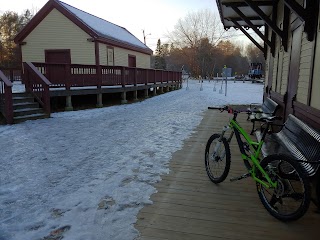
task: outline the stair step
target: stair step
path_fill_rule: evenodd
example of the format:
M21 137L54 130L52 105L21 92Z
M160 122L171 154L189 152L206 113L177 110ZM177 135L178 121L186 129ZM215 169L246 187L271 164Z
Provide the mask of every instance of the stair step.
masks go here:
M29 103L34 102L34 98L32 97L13 97L13 104L20 103L24 103L28 102Z
M25 103L17 103L13 105L13 109L16 110L30 108L39 108L39 103L35 102L27 102Z
M49 117L45 114L30 114L32 115L28 115L22 116L14 117L14 123L20 123L28 120L32 120L41 119L47 118Z
M32 94L31 93L27 93L23 92L25 93L15 93L11 94L13 95L13 98L18 97L32 97Z
M39 108L26 108L22 109L14 110L14 117L24 116L28 115L37 114L44 114L43 109Z
M13 101L14 119L14 123L18 123L23 122L29 120L33 120L47 118L50 116L48 114L44 113L43 109L40 107L39 103L35 100L33 95L31 93L21 92L19 93L13 93Z

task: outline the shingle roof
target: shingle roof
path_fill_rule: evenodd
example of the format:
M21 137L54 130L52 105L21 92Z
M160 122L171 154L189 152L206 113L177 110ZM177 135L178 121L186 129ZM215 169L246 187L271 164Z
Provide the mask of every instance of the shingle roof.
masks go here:
M111 38L116 41L121 41L138 47L148 49L149 51L149 48L145 45L137 38L133 35L126 29L110 22L90 14L65 3L60 1L56 1L59 2L66 9L73 14L81 21L94 31L101 37Z

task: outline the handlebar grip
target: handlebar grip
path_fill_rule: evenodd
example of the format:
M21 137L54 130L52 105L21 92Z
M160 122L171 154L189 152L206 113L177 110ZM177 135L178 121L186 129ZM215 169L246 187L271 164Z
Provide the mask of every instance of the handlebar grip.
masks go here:
M224 108L218 107L208 107L208 109L219 110L220 110Z

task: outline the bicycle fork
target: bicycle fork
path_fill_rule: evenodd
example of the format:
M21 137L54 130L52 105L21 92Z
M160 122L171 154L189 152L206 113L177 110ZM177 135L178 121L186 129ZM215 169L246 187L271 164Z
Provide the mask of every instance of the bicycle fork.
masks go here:
M224 126L222 130L222 134L221 132L220 137L218 140L218 143L216 144L213 152L212 156L213 160L215 155L216 156L217 153L221 146L221 144L223 144L222 140L225 134L230 128L229 126ZM229 144L232 138L234 133L234 132L235 131L232 131L228 139L227 140L227 141ZM219 156L222 161L226 155L226 151L225 151Z
M224 137L225 133L230 129L230 126L224 126L222 130L222 132L219 139L219 142L221 142L223 137ZM230 143L232 138L234 134L234 133L233 129L230 135L227 139L227 142Z

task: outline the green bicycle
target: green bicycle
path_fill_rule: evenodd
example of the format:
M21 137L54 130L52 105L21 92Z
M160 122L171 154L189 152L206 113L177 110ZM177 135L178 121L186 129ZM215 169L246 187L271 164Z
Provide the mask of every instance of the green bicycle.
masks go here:
M231 156L229 144L235 134L241 155L248 172L242 176L229 179L234 182L251 176L256 183L257 191L260 199L263 205L270 214L281 221L288 221L297 220L305 214L310 204L311 194L311 190L309 181L305 172L299 163L286 155L278 154L269 155L262 159L261 149L270 126L279 117L268 117L262 119L265 123L265 127L260 141L253 141L245 130L240 125L237 121L237 117L239 113L245 113L250 114L249 110L242 111L233 109L227 106L221 108L209 107L209 109L215 109L233 114L233 116L228 125L224 127L221 134L213 134L207 141L205 152L205 166L207 174L211 181L217 184L223 182L229 173L231 161ZM229 137L225 137L227 130L231 130Z

